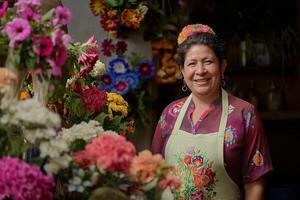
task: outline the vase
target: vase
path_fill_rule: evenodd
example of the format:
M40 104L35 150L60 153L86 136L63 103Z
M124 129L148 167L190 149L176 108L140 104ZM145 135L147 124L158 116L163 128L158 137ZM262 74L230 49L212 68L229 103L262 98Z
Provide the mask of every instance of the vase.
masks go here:
M33 72L30 72L32 78L33 94L33 98L34 98L43 105L46 106L47 104L48 93L49 83L48 79L44 77L41 75L37 74Z
M15 62L15 58L13 50L10 49L8 52L8 55L5 62L5 67L1 68L0 81L0 89L1 89L0 93L1 93L0 98L2 107L3 106L8 105L19 98L19 94L22 88L23 82L24 82L27 75L28 74L26 69L19 69Z

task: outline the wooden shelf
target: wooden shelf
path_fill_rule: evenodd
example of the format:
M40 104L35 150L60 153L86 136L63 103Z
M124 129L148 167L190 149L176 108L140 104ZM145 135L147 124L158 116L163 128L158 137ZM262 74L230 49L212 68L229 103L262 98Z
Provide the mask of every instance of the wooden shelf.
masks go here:
M264 112L260 112L261 118L264 120L300 120L300 111L268 111L262 111Z

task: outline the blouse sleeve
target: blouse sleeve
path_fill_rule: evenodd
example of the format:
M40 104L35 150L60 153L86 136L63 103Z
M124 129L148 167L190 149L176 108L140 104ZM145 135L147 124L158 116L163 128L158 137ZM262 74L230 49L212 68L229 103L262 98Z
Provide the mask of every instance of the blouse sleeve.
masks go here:
M163 155L164 157L164 150L168 139L173 129L173 126L176 120L182 104L182 98L181 100L177 100L169 104L163 111L157 124L152 143L151 149L152 153L159 153Z
M263 128L261 120L258 113L254 107L253 107L244 113L245 127L245 146L243 160L243 182L246 183L253 182L272 170L272 164L266 136Z
M164 142L163 133L163 129L165 128L166 124L166 120L167 108L165 108L165 109L162 113L158 122L156 128L152 142L151 149L152 153L158 153L162 154L162 153L164 146L165 140Z

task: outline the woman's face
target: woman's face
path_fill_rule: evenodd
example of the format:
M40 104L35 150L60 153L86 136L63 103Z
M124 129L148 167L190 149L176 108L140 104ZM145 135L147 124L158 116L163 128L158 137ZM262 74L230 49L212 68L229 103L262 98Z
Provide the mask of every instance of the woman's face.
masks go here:
M194 95L199 96L204 96L209 97L220 94L219 93L221 78L226 66L226 62L225 61L221 64L218 59L215 53L212 49L205 45L192 45L185 55L184 67L183 65L182 69L182 73L185 81L187 85Z

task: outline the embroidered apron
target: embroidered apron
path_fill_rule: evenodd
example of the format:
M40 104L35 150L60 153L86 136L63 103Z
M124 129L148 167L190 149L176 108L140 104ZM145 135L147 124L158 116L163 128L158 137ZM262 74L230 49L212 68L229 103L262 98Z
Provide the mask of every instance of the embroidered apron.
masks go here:
M169 192L164 192L162 198L166 200L172 199L193 200L236 200L240 199L240 192L238 187L232 179L228 175L224 166L224 135L227 121L228 109L228 94L222 89L222 114L218 132L212 133L203 133L194 135L179 129L190 102L192 98L192 94L188 97L183 106L176 121L175 125L166 145L165 156L167 162L175 166L175 175L181 180L182 184L180 190L173 195Z

